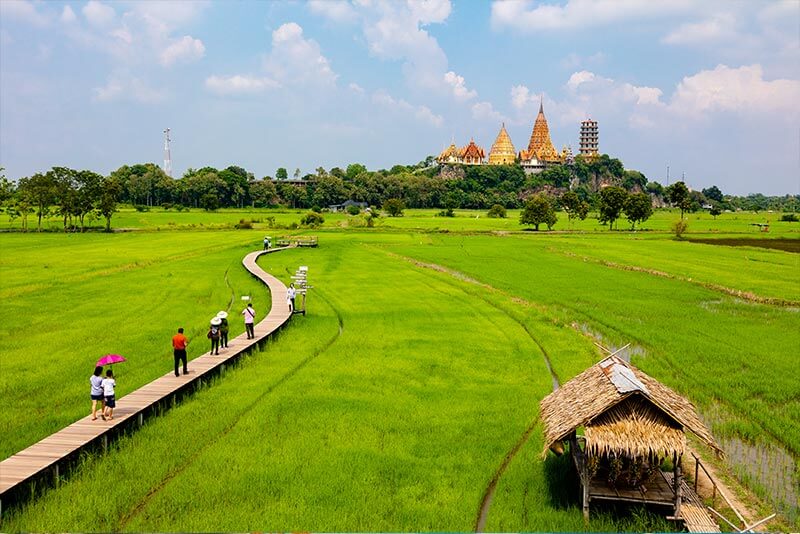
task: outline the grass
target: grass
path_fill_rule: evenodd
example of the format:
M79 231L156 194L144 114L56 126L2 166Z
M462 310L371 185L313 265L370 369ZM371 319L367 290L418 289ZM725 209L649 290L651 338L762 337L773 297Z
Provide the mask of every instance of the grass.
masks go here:
M472 530L486 488L527 428L537 420L538 401L553 388L545 357L563 383L600 357L580 328L584 324L616 344L633 341L647 352L634 363L695 401L718 435L776 444L798 457L800 394L793 372L800 339L796 309L747 302L710 287L715 284L768 297L798 299L797 256L779 251L676 242L661 232L592 232L585 234L491 234L510 221L471 217L441 218L414 211L370 231L336 227L346 216L326 216L319 249L286 251L262 259L262 267L286 280L299 264L310 266L309 316L296 318L263 353L256 354L166 415L149 421L142 430L118 442L109 454L91 458L65 484L2 519L4 531L103 530ZM1 235L0 272L5 346L0 377L4 457L84 415L89 409L86 382L96 358L107 352L121 352L131 360L118 368L120 396L172 368L169 337L179 323L190 330L190 357L206 351L204 333L208 318L244 293L253 294L260 312L268 296L240 266L242 256L258 246L262 231L228 230L75 235ZM540 461L541 431L537 426L501 474L488 515L487 530L584 530L569 466L561 460ZM670 525L649 514L594 510L588 530L666 530ZM210 219L193 210L178 228L229 224L243 214L222 212ZM42 384L55 376L61 386L48 391L48 405L36 404ZM152 230L163 213L136 213ZM41 346L53 357L32 361ZM732 232L739 222L731 218L721 231ZM627 267L663 271L665 277ZM450 224L449 234L430 231ZM233 320L233 335L243 327Z

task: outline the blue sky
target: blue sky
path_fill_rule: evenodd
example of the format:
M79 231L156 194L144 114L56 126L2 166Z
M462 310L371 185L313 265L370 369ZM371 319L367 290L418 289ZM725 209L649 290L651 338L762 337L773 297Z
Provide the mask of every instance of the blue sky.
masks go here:
M688 184L697 189L715 184L728 193L800 194L800 2L603 0L466 2L439 0L402 2L373 0L290 2L73 2L0 0L0 165L14 179L58 165L108 172L124 164L163 161L162 129L171 127L174 176L180 176L188 167L241 165L259 177L273 175L280 166L305 172L360 162L373 169L418 162L454 141L463 146L472 138L488 151L504 121L517 150L526 148L541 96L556 148L569 144L577 151L579 122L588 115L600 122L600 149L665 184L667 164L672 182L684 175Z

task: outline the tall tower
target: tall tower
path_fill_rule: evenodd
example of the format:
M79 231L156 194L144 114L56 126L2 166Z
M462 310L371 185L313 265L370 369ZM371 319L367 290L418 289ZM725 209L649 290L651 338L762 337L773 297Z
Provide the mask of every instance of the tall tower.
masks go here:
M588 118L581 122L579 151L582 156L589 158L596 157L599 151L598 144L598 125L597 121Z
M167 176L172 177L172 167L170 147L170 138L169 136L170 128L167 128L163 131L164 135L164 171Z

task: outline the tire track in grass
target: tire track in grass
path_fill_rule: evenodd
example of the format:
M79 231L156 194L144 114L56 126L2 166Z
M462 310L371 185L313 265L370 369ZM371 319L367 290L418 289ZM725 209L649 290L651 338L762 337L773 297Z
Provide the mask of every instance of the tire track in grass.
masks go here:
M511 462L519 451L525 444L539 421L538 413L535 418L530 422L521 436L505 456L500 465L489 482L483 495L475 522L475 532L483 532L488 518L488 514L498 482ZM408 262L420 268L439 272L445 274L458 281L478 286L487 290L511 298L507 293L458 271L437 264L422 262L413 258L385 251L384 252L389 255ZM545 364L550 374L554 392L560 385L560 381L552 365L549 354L540 340L535 337L528 326L522 321L485 296L478 293L477 297L500 312L522 328L528 336L540 350ZM459 287L454 283L450 283L455 287Z
M245 415L249 414L265 397L292 378L300 371L319 356L326 352L342 335L344 328L343 319L341 313L322 292L317 289L315 293L333 310L337 318L338 327L337 331L325 344L314 351L308 356L302 360L249 404L213 439L205 443L200 449L196 451L184 462L171 471L124 515L113 530L118 531L123 530L131 520L137 516L145 507L169 482L182 473L189 467L206 451L225 437L232 431Z

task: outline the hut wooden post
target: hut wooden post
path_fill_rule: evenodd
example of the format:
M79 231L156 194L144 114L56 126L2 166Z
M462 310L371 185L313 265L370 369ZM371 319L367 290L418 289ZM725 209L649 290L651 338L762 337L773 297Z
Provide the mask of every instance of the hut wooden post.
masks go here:
M681 486L682 476L680 463L682 458L682 455L673 454L674 471L673 472L673 490L675 495L674 514L676 518L680 517L681 507Z
M581 450L577 438L577 434L574 430L570 435L569 439L570 445L570 453L579 475L581 485L582 505L582 510L585 522L588 524L589 516L589 488L590 482L588 472L588 467L586 459L585 452Z

